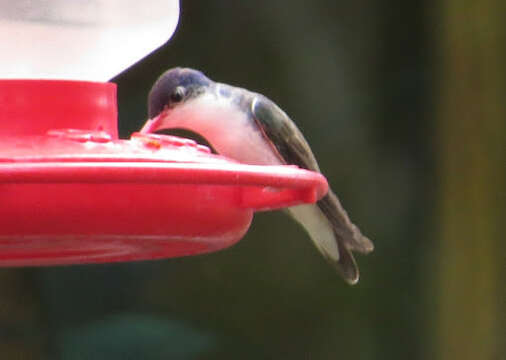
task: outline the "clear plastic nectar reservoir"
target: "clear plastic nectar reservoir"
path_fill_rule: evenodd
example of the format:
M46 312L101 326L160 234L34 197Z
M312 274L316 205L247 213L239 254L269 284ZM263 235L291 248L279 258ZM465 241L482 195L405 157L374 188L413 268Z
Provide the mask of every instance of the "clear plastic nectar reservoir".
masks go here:
M0 78L64 79L75 80L107 81L135 63L169 40L175 30L179 16L179 0L173 0L26 0L20 1L0 0Z

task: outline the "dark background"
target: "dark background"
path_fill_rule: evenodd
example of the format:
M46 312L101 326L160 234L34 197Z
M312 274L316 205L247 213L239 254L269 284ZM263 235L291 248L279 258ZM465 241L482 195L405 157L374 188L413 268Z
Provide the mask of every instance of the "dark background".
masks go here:
M281 212L258 213L247 235L237 245L222 252L188 258L124 264L1 270L0 320L6 325L0 334L2 358L71 359L447 359L498 359L504 356L504 238L500 225L504 207L504 88L504 28L499 18L501 2L487 1L479 7L464 2L390 1L224 1L203 2L183 0L180 22L173 38L163 47L113 80L118 86L120 135L126 138L146 122L146 96L153 82L165 70L174 66L188 66L202 70L213 79L261 92L277 102L294 120L305 134L326 176L353 219L377 245L373 254L358 257L362 278L354 288L345 284L318 254L303 229Z

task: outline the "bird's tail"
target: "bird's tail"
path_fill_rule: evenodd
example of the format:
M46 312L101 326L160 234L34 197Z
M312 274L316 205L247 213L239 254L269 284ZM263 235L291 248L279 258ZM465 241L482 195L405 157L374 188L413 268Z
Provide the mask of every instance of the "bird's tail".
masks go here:
M374 248L373 243L361 233L357 226L352 223L337 197L330 189L328 194L314 205L305 205L294 207L289 209L290 214L305 227L316 246L327 260L349 284L356 284L359 279L359 269L353 256L352 251L356 251L365 254L371 252Z
M342 275L345 280L351 284L357 283L359 279L359 272L358 267L352 254L353 250L365 254L370 253L374 248L372 241L363 235L357 226L351 222L347 214L336 195L330 189L328 194L317 203L318 207L330 223L335 237L339 254L339 258L337 262L332 261L338 272Z

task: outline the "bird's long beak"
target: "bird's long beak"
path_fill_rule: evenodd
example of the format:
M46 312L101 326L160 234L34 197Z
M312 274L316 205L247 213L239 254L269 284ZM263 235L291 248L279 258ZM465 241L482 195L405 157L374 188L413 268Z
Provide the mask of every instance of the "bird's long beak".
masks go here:
M165 115L165 111L162 111L159 115L147 121L139 132L142 134L153 133L161 129L163 129Z

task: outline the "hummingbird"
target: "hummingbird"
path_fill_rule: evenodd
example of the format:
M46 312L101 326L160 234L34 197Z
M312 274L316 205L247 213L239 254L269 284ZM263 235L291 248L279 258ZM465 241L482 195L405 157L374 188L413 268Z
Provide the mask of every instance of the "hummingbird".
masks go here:
M219 154L246 164L263 165L293 165L316 172L321 172L318 164L308 143L301 132L285 112L271 100L260 94L241 88L213 81L198 70L177 67L166 71L159 77L150 90L148 98L148 121L140 132L153 132L172 129L182 129L196 133L206 139L214 150ZM330 188L328 193L314 204L305 204L287 208L287 212L305 228L316 247L326 259L349 284L356 284L359 279L359 269L351 251L367 254L375 248L372 241L362 234L358 227L352 223L334 192Z

